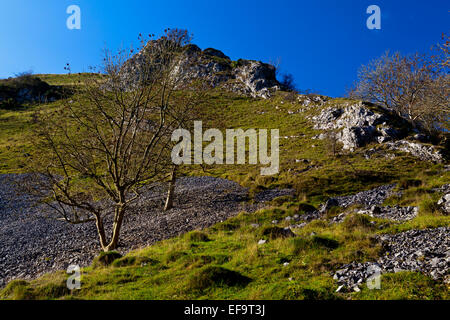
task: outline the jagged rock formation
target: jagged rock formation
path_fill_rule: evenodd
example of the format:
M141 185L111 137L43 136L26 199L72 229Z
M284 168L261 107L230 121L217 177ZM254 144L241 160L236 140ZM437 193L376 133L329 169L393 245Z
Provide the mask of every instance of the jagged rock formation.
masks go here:
M211 87L222 87L236 93L242 94L254 97L269 98L272 92L281 89L281 85L276 78L274 66L258 61L241 59L233 61L221 51L211 48L206 49L202 51L199 47L193 44L189 44L183 48L181 57L173 75L179 83L186 85L197 79L205 80ZM126 62L122 70L123 78L128 79L133 79L135 74L137 79L144 60L142 56L148 48L146 47ZM147 45L149 46L154 45L155 41Z
M319 115L312 118L315 124L314 128L322 130L337 130L337 138L343 145L343 149L352 151L356 148L364 146L371 142L377 141L381 143L387 141L395 139L400 135L399 131L389 126L390 118L385 114L371 111L364 103L360 102L343 107L335 107L323 109ZM325 137L321 135L317 137L321 139Z
M420 159L436 162L442 162L444 157L441 151L433 145L426 145L421 142L426 141L426 136L422 134L417 134L411 138L416 140L414 142L405 140L411 128L408 128L407 122L381 108L374 110L374 108L362 102L339 107L332 107L323 109L320 114L311 118L314 123L314 129L321 130L328 132L334 132L337 141L342 144L343 150L355 151L356 148L362 147L370 143L375 142L386 145L389 149L407 152ZM327 138L327 133L322 133L314 138L323 139Z

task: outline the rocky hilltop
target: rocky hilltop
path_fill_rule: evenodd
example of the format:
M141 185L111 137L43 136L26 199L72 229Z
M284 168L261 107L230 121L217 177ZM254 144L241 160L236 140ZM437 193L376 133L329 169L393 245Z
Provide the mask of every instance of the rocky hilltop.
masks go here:
M412 127L410 123L395 113L382 107L365 102L347 99L338 102L334 99L325 96L309 94L303 95L292 92L291 98L302 105L301 109L294 113L308 113L312 110L314 115L306 117L313 123L313 129L323 131L312 139L329 139L331 135L343 150L353 152L360 148L373 145L376 147L366 151L366 158L382 156L393 158L396 152L406 152L422 160L440 163L448 157L445 140L438 146L435 141L419 128ZM220 50L209 48L202 50L195 44L188 44L181 48L181 57L173 72L179 86L185 86L197 79L202 79L213 88L217 87L247 96L269 99L277 91L287 90L276 78L276 67L259 61L240 59L234 62ZM150 42L140 51L127 61L122 68L121 73L128 86L132 86L139 78L147 56L154 54L152 50L158 45L158 40Z
M254 97L269 98L274 91L280 90L283 86L276 80L276 68L272 65L260 61L240 59L234 62L222 52L216 49L208 48L202 51L196 44L190 44L183 47L182 56L176 68L174 76L181 83L185 84L197 79L205 80L212 88L221 87L233 92ZM122 69L123 77L127 79L137 79L144 60L143 57L155 42L151 42L139 52L126 62Z

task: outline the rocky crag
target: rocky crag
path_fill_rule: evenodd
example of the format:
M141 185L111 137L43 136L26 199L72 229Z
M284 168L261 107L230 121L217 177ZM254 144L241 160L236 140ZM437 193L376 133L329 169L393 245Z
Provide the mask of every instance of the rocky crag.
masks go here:
M389 111L371 104L360 101L322 109L319 114L311 117L315 130L323 130L324 132L312 138L315 139L327 139L332 135L337 142L341 145L343 150L347 150L353 152L358 148L362 147L374 142L384 146L387 150L407 152L421 160L430 161L438 163L443 162L445 156L442 148L436 146L430 143L430 137L409 125L407 121L401 118ZM366 157L368 158L378 150L372 149L367 152ZM395 157L395 154L386 154L387 157Z
M200 79L204 80L207 84L214 88L221 87L230 91L253 97L269 98L274 91L280 90L283 86L276 80L276 68L272 65L260 61L240 59L236 61L233 61L221 51L211 48L201 50L196 44L190 44L183 47L181 52L181 56L175 69L173 76L177 79L177 83L185 85L195 80ZM138 79L140 72L143 67L144 56L148 54L149 46L155 45L156 42L151 42L147 46L125 63L121 71L123 78L132 83L134 79Z

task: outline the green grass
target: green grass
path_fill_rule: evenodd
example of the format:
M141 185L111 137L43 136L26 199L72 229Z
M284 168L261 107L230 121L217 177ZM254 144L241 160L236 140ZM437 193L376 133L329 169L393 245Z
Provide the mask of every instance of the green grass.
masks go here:
M204 131L207 127L228 128L280 128L280 173L272 177L261 177L259 165L231 165L182 168L185 175L211 175L236 181L251 189L251 195L258 191L274 187L290 187L296 190L295 196L275 199L267 208L254 213L242 212L236 217L207 229L194 231L115 258L104 265L97 263L82 270L82 288L68 293L64 288L64 281L69 276L61 272L50 274L32 281L12 281L0 294L2 299L449 299L448 288L424 275L409 272L382 275L381 290L370 290L364 287L360 293L336 293L337 284L331 274L343 264L377 260L382 250L374 239L379 234L400 232L416 228L426 228L450 225L450 217L441 215L434 205L440 195L431 193L431 189L450 181L450 173L443 170L443 165L419 161L410 155L399 153L393 161L380 156L366 161L364 151L375 146L370 145L353 153L345 153L331 157L325 141L310 139L320 131L313 130L307 117L320 112L320 108L315 106L302 113L288 114L303 107L282 91L269 100L245 98L213 89L210 94L209 120L204 123ZM419 216L408 222L401 223L351 214L342 224L331 224L324 220L314 221L304 228L296 230L296 236L292 238L278 237L271 220L281 221L280 227L288 226L285 217L314 210L329 196L345 195L369 189L387 183L397 183L402 196L389 198L385 204L416 205L420 207ZM47 112L61 108L60 101L51 104L29 107L22 110L10 111L0 110L0 173L23 172L23 163L33 151L30 137L34 134L33 115L36 111ZM53 85L74 86L87 75L39 75L42 79ZM325 106L350 103L346 98L330 99ZM258 246L258 241L264 237L268 242ZM308 159L309 163L297 162L296 159ZM332 210L330 216L339 213ZM260 228L252 227L256 222Z
M373 240L376 234L389 230L389 224L385 229L369 228L365 222L352 222L350 229L348 224L329 224L325 221L316 221L297 231L296 237L271 239L263 245L258 245L262 229L270 224L271 217L284 215L286 211L274 208L261 210L255 213L242 213L226 222L234 228L223 228L224 224L219 224L201 232L209 241L198 241L197 235L194 242L189 234L160 242L144 249L134 251L107 266L95 265L82 270L81 289L69 293L59 288L66 277L62 272L45 276L29 282L13 282L0 293L2 299L219 299L418 299L448 299L448 288L425 276L412 273L383 275L380 290L368 290L364 287L361 293L335 293L338 284L332 279L332 272L344 263L374 261L381 253L381 247ZM428 227L438 220L444 218L429 216ZM255 229L249 225L257 220L264 225ZM378 226L383 224L375 219ZM449 219L445 216L447 226Z

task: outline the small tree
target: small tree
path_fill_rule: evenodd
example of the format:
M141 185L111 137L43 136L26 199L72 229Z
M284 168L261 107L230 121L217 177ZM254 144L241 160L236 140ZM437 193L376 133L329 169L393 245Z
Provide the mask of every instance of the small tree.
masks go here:
M289 73L288 73L281 75L281 79L280 83L281 85L286 91L297 92L296 86L295 84L293 75Z
M449 77L442 64L435 57L416 54L408 56L404 56L397 52L393 54L386 53L381 57L361 67L358 73L358 81L353 89L349 92L350 97L365 100L382 105L408 120L414 125L423 125L431 130L437 126L436 119L444 119L448 117L449 107Z
M147 42L141 38L141 51L130 60L133 51L122 51L115 55L105 52L103 75L84 80L77 94L64 105L63 109L40 118L41 127L38 151L33 160L34 176L29 185L37 192L46 193L48 203L65 221L75 224L95 221L101 247L105 251L117 249L121 227L125 216L129 212L130 206L140 195L140 188L144 185L151 185L167 179L172 167L170 156L172 131L181 125L184 119L177 117L186 109L194 106L197 95L195 91L185 94L181 93L179 80L174 76L183 48L190 40L188 32L177 30L167 30L161 38ZM107 237L105 218L112 214L111 236ZM139 69L131 72L128 63L139 59Z

